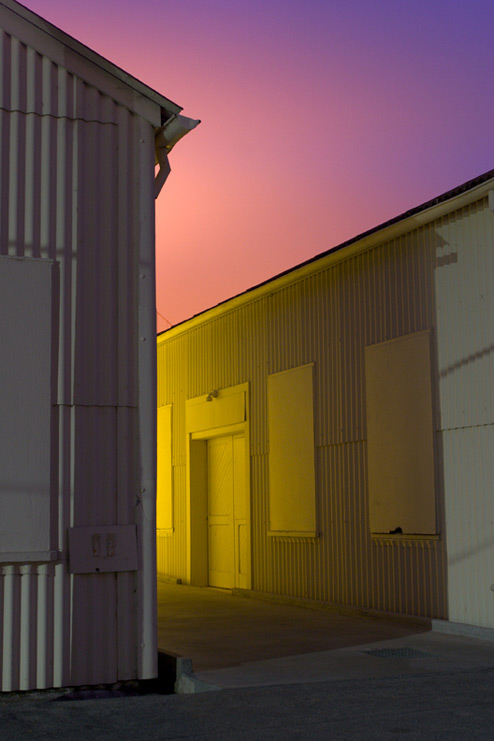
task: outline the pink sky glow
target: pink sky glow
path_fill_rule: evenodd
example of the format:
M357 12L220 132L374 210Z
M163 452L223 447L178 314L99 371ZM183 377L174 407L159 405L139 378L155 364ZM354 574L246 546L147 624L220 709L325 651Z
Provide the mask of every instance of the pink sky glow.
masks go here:
M266 0L132 0L25 0L25 5L183 107L185 115L202 119L202 124L176 147L170 157L172 172L157 203L157 302L159 331L178 322L494 167L492 126L494 107L491 85L494 63L492 36L494 5L490 0L413 0Z

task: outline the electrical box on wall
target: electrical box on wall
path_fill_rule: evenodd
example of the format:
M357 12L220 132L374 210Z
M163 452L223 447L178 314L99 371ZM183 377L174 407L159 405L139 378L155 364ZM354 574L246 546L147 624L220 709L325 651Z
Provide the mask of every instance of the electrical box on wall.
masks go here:
M68 532L69 546L69 569L71 573L79 574L86 573L101 573L137 570L137 550L136 525L120 526L84 527L69 528Z

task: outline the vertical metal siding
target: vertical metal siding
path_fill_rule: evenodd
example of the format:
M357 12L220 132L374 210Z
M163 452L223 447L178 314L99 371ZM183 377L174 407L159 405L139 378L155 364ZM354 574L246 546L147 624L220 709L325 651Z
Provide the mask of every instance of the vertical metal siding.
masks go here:
M494 318L494 303L491 293L491 283L494 272L493 233L492 215L485 200L481 205L474 204L442 222L438 229L442 244L437 251L436 286L438 334L438 356L440 380L441 410L441 429L449 429L493 423L494 418L494 400L491 390L491 382L494 372L494 360L492 330L492 322Z
M441 419L440 423L442 450L444 462L444 492L446 519L449 620L494 628L494 592L491 587L494 582L494 511L492 494L494 475L492 452L494 443L494 396L491 391L494 371L494 347L492 333L494 322L494 302L492 295L494 225L488 202L484 199L443 219L437 229L440 239L437 245L435 277L436 281L437 345Z
M136 522L137 478L137 275L138 255L142 239L152 239L152 234L141 235L142 209L149 213L154 201L144 204L141 192L152 180L152 127L105 95L9 34L0 30L0 254L60 261L58 380L53 409L53 437L59 447L54 452L54 487L56 491L60 562L55 564L21 564L0 566L0 645L1 689L8 690L61 686L73 683L109 682L137 677L137 633L136 574L70 575L67 570L66 531L70 526L88 524L132 524Z
M232 309L226 306L223 314L168 338L163 334L158 343L158 403L173 403L175 460L184 463L186 438L182 420L185 400L211 391L246 382L250 383L251 497L252 519L252 587L256 590L392 612L439 617L446 615L443 541L372 541L369 530L367 504L364 346L435 326L433 268L438 237L433 223L280 288L274 283L272 292ZM320 538L314 541L267 537L268 503L268 449L266 399L267 375L310 362L315 362L315 434ZM185 578L185 541L180 533L181 521L172 538L158 540L160 572ZM177 510L185 505L185 484L176 479L175 500Z
M494 466L492 453L494 442L494 424L444 431L443 436L444 447L445 488L447 511L448 600L449 606L449 619L455 622L477 625L490 628L494 628L494 596L492 588L494 581L493 569L494 557L493 550L494 505L492 494L492 483L494 479Z
M173 533L158 537L157 548L157 573L177 578L185 578L187 565L186 560L186 503L185 499L186 483L186 465L174 465L173 488L174 497L173 504L173 520L174 526Z
M140 466L136 497L135 518L139 534L138 543L138 557L141 567L136 573L137 623L137 667L139 680L157 677L157 600L156 577L156 473L157 425L156 414L157 400L156 349L155 246L154 167L155 157L153 128L142 119L135 117L136 142L133 151L136 158L138 178L132 183L138 215L134 237L138 246L137 259L137 321L138 335L137 340L138 395L136 451Z

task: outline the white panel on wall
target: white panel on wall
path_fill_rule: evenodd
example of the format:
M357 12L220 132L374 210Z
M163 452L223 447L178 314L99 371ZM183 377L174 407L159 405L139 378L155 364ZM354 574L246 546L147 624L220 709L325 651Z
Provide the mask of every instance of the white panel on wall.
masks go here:
M494 628L494 500L492 493L494 478L494 424L443 431L443 442L445 477L444 483L447 496L447 549L449 620L456 622Z
M367 347L365 357L367 420L367 438L370 529L376 533L402 532L412 534L434 534L436 530L434 479L434 452L431 379L430 338L429 332L421 332Z
M0 324L0 427L2 436L0 450L0 561L49 560L52 546L52 507L50 461L51 439L52 339L52 310L54 264L50 261L0 257L0 291L1 301Z
M494 259L493 240L494 216L487 207L487 199L457 212L439 226L437 231L441 238L436 253L435 277L439 384L441 404L441 430L494 423L494 396L491 392L494 369L494 346L492 328L494 321L494 301L492 295L492 277L494 273Z
M315 482L313 396L313 365L308 365L268 376L269 475L269 533L274 534L316 536Z
M437 354L440 400L440 423L443 455L448 579L448 616L450 621L494 629L494 515L493 502L494 468L492 452L494 443L494 396L492 392L492 381L494 370L494 345L493 341L494 303L492 289L492 278L494 270L494 217L486 197L446 217L436 229L441 238L436 251L435 284L437 335Z

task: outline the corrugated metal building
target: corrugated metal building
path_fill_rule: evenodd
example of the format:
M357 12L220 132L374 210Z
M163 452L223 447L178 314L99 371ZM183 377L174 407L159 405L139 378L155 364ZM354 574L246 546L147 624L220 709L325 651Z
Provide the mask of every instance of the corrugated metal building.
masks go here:
M493 171L213 308L158 336L158 572L192 584L229 587L494 628L493 455L494 405L492 387L494 304L492 289L494 242L494 175Z
M100 683L156 676L155 537L155 355L154 196L155 132L181 109L13 0L0 0L0 337L0 416L2 431L0 457L0 686L3 691Z

